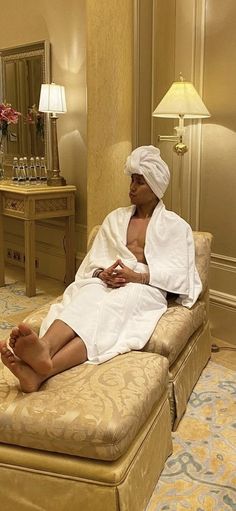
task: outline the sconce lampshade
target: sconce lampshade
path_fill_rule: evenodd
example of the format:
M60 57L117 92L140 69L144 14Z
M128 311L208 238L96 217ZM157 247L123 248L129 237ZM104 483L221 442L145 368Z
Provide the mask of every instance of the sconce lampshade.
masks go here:
M197 119L210 117L210 114L192 83L184 81L182 74L180 72L180 81L173 83L152 114L154 117L173 118L179 118L179 126L175 128L177 134L174 136L165 136L159 135L157 140L164 141L173 141L177 142L172 149L179 155L183 155L188 149L187 145L183 143L183 138L185 130L184 125L184 119Z
M154 111L152 115L156 117L175 118L181 117L188 118L203 118L210 117L210 114L196 90L192 83L181 80L182 81L174 82L173 83L170 88L167 92Z
M41 87L39 106L39 111L44 112L55 114L62 114L67 111L66 104L65 95L65 91L64 86L58 85L54 83L49 84L42 84Z

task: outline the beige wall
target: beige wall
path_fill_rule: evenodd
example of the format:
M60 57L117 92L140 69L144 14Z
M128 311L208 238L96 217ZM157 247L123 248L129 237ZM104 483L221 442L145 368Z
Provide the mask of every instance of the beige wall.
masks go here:
M132 143L132 70L133 20L133 0L100 0L96 2L92 0L87 0L87 24L88 30L87 41L88 117L88 169L87 173L88 185L88 231L94 225L101 222L107 213L115 208L128 203L128 179L123 172L124 164L127 156L130 152Z
M205 124L203 134L202 166L201 178L200 227L212 232L214 236L213 251L211 270L212 306L212 330L214 334L236 342L236 240L235 229L236 207L236 174L235 170L236 152L236 105L235 101L236 79L236 67L235 63L236 47L236 33L235 29L236 17L236 4L234 0L225 0L223 11L221 0L206 0L205 37L204 72L204 97L212 114L210 122Z
M212 332L214 336L236 343L236 240L234 222L236 215L236 202L235 198L236 182L235 162L236 158L236 108L235 104L236 74L235 58L236 50L236 1L230 0L217 0L153 0L153 14L152 25L146 25L146 30L152 30L152 82L141 77L140 82L143 88L152 88L151 104L146 104L146 115L153 110L174 80L178 79L180 70L186 79L192 81L211 113L211 118L204 121L187 121L185 139L190 148L180 164L180 159L174 155L171 143L166 142L158 143L157 134L174 134L173 127L176 123L165 119L152 119L150 113L151 141L160 147L163 158L168 162L171 172L171 185L165 200L168 207L179 212L180 196L182 204L182 214L191 224L194 229L211 231L214 237L210 274L211 301L210 314ZM141 130L139 130L138 144L143 142ZM147 40L143 37L143 45L147 45ZM146 0L140 0L139 4L144 5ZM139 34L142 37L143 27ZM138 122L142 123L142 115ZM143 24L148 20L144 17Z
M147 145L150 143L151 135L151 114L152 88L150 85L152 82L152 59L153 55L152 48L152 30L150 29L152 26L153 4L153 0L146 0L144 1L138 1L134 2L135 7L134 16L135 23L134 38L134 45L135 49L134 56L134 99L135 105L134 128L134 146Z

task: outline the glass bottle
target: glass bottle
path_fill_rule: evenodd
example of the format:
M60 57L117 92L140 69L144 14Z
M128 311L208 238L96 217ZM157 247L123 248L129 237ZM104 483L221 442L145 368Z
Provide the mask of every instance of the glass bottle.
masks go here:
M41 182L40 181L41 173L40 158L37 156L36 155L35 161L35 165L36 175L37 183Z
M30 180L29 179L28 170L28 162L27 157L24 157L23 160L24 164L25 174L26 181Z
M35 166L34 157L32 157L30 158L29 173L29 182L32 184L36 184L37 178L36 174L36 170Z
M12 172L12 181L15 183L19 182L18 181L18 157L14 157L13 159Z
M45 157L41 157L41 174L40 178L42 182L46 182L47 180L47 172L45 160Z
M21 184L25 184L26 179L25 172L23 156L19 158L18 175L18 183Z

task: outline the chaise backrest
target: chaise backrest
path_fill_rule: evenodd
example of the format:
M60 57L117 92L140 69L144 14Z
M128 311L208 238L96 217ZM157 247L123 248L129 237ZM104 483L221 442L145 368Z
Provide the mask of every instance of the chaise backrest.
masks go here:
M203 288L200 296L203 297L208 291L209 270L211 251L211 246L213 237L211 233L207 232L193 231L193 235L195 246L195 259L196 265L202 284Z
M100 225L95 225L90 232L88 237L87 246L87 247L88 252L92 246L93 242L100 227Z

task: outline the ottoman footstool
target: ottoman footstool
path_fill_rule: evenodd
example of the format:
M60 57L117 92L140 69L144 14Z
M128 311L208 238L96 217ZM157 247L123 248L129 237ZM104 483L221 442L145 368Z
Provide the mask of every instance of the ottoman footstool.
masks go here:
M168 378L168 362L164 357L148 353L132 352L117 357L101 365L84 364L56 376L45 382L37 393L25 394L18 389L12 375L2 366L0 375L0 503L8 511L29 511L33 510L48 511L62 510L83 511L144 511L167 458L172 450L170 412L167 394Z

